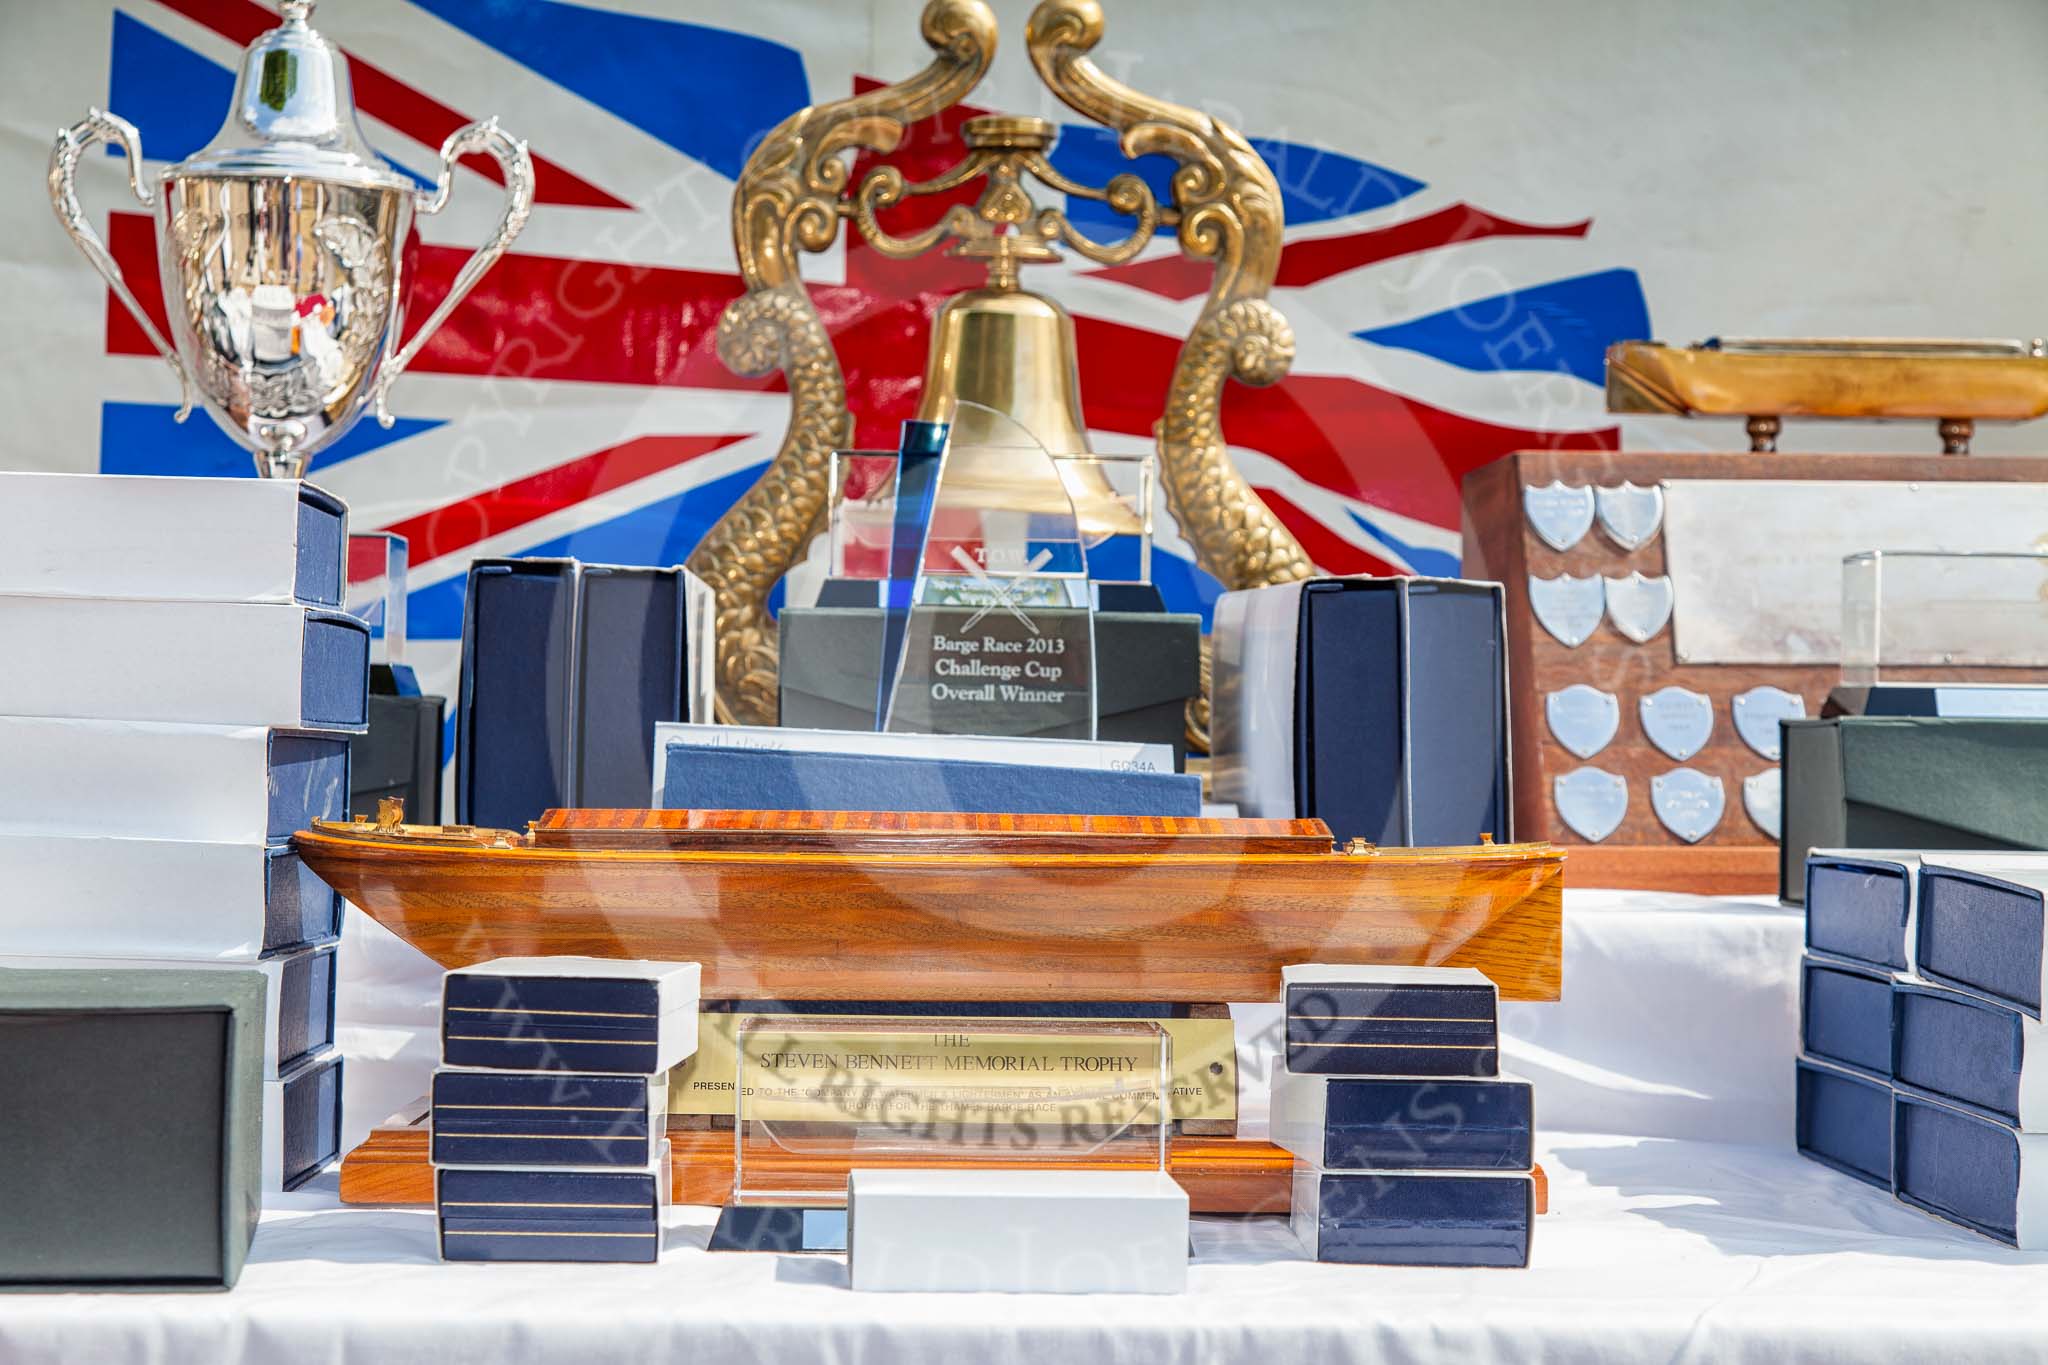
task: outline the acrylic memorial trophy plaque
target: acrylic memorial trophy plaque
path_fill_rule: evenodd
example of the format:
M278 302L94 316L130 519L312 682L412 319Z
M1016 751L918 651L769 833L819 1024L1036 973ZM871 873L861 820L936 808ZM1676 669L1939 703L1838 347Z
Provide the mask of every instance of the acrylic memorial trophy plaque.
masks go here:
M1097 719L1092 598L1084 530L1057 462L1021 424L989 407L966 401L956 404L949 423L908 421L894 479L876 729L912 733L964 733L1094 739Z
M2048 663L2048 553L1872 551L1844 556L1842 572L1842 673L1835 700L1852 713L1970 717L2048 717L2048 688L2040 672Z
M710 1249L832 1253L846 1249L847 1171L872 1168L1047 1171L1118 1170L1167 1173L1172 1064L1170 1035L1155 1021L793 1015L749 1015L737 1022L733 1190L711 1237Z

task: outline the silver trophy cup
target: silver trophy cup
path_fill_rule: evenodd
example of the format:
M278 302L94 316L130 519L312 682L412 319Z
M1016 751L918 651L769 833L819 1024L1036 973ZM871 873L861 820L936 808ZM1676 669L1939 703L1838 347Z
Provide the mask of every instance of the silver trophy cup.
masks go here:
M423 192L370 149L359 128L345 58L308 26L311 0L284 0L282 26L259 37L246 51L228 120L209 146L146 184L138 133L126 120L96 110L57 137L48 175L53 204L67 231L180 377L182 422L197 398L225 430L253 453L259 474L299 478L313 455L338 440L371 404L388 428L388 388L523 227L533 203L533 173L526 146L488 120L458 129L441 145L438 184ZM431 315L402 349L403 248L415 214L433 215L448 203L456 160L481 151L502 166L508 202L491 238L466 262ZM102 142L123 148L134 195L154 214L159 267L172 338L168 343L143 311L80 206L73 181L81 156Z

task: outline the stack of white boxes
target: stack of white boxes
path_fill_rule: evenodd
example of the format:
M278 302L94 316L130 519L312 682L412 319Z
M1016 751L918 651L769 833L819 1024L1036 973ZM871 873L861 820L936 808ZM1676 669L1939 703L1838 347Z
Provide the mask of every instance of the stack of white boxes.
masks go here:
M1498 1074L1498 989L1474 969L1304 965L1282 972L1286 1035L1281 1067L1273 1077L1272 1139L1296 1157L1292 1199L1293 1230L1317 1260L1352 1264L1521 1267L1527 1264L1534 1210L1532 1086Z
M441 1255L448 1261L654 1262L661 1252L661 1212L672 1199L667 1123L667 1073L696 1049L700 977L698 964L555 957L498 959L450 972L444 980L441 1066L431 1090L430 1144Z
M1796 1143L1802 1153L1890 1192L1903 1203L2023 1250L2048 1249L2048 974L2048 854L1815 850L1807 864L1807 956L1802 965L1801 1048L1797 1074Z
M349 736L365 726L370 643L363 623L342 613L346 506L311 485L281 481L0 473L0 630L9 658L0 676L0 959L13 966L202 965L261 970L267 979L264 1163L266 1189L293 1189L339 1154L342 1070L334 1042L334 969L343 902L291 850L289 837L315 819L346 819Z

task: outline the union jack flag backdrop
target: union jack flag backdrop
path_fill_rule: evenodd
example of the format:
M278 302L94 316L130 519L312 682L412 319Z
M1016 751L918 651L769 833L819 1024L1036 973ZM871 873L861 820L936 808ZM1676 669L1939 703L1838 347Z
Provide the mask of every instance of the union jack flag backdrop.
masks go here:
M426 185L445 134L490 113L532 146L539 201L525 233L394 388L395 427L367 420L315 462L312 476L351 503L354 528L398 530L411 541L410 654L429 690L453 693L466 564L477 555L564 555L612 563L679 563L776 450L787 411L782 384L729 374L711 344L718 313L740 290L729 239L729 194L754 140L794 109L902 77L927 61L913 18L884 22L865 5L577 5L555 0L330 0L314 22L351 54L356 99L372 143ZM1439 181L1429 164L1382 164L1367 138L1243 126L1277 173L1285 199L1287 238L1274 298L1299 339L1292 376L1269 390L1230 387L1223 422L1239 466L1323 569L1454 574L1462 475L1516 447L1618 443L1599 406L1603 349L1611 340L1652 335L1644 289L1584 218L1532 221L1494 211L1481 187ZM61 30L51 61L98 62L105 106L136 124L151 164L180 160L210 139L227 107L238 50L277 18L257 0L69 0L34 22ZM1077 319L1084 415L1099 449L1147 449L1176 353L1209 281L1165 231L1138 261L1110 269L1073 261L1027 271L1026 284L1057 296ZM918 400L930 313L945 292L980 282L979 268L939 256L894 263L855 239L806 267L845 368L860 445L889 447ZM175 426L171 386L141 331L110 298L65 364L91 373L102 472L250 475L249 458L202 415ZM460 173L451 210L421 224L407 317L423 319L500 209L496 167L479 157ZM123 198L112 160L87 188L116 260L162 326L151 221ZM1127 167L1111 133L1065 115L1052 160L1065 174L1096 185ZM1206 613L1218 587L1194 567L1163 509L1155 576L1173 607ZM959 123L983 109L964 105L918 127L894 157L916 179L960 159ZM1174 70L1153 54L1127 77L1189 103L1194 91L1229 92L1229 69ZM1074 202L1069 215L1107 239L1127 230L1098 205ZM893 226L927 222L943 205L919 200ZM52 127L84 113L67 105L37 112ZM1136 167L1166 196L1165 163ZM1131 564L1104 563L1101 576L1129 576Z

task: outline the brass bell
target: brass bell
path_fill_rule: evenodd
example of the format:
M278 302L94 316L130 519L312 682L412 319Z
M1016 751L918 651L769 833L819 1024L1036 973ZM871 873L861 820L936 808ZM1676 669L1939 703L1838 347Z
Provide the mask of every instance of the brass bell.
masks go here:
M972 495L981 505L1062 514L1064 507L1043 506L1041 471L1021 469L1017 459L993 450L974 451L979 433L972 403L1013 418L1055 458L1091 454L1080 408L1076 341L1073 319L1057 302L1017 285L1017 264L1058 258L1050 248L1011 233L961 244L954 254L987 258L991 264L989 286L953 295L934 317L919 420L956 422L945 475L946 496ZM1110 535L1143 533L1142 516L1114 487L1102 466L1084 459L1061 459L1055 462L1085 540L1092 543ZM1037 119L993 117L969 121L964 132L971 147L1050 146L1052 125Z

